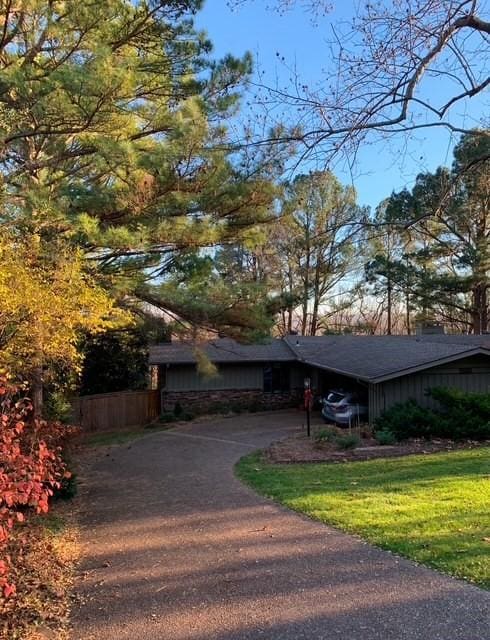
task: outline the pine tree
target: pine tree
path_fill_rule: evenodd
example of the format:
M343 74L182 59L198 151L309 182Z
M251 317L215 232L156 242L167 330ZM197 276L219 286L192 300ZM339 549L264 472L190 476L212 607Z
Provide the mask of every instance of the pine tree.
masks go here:
M475 131L470 135L464 135L454 150L454 161L451 169L440 167L433 173L420 174L411 192L406 191L393 197L393 202L398 205L400 214L415 236L417 244L411 256L417 272L414 294L424 315L431 315L477 334L488 330L488 293L490 282L490 147L488 133Z
M23 1L2 4L0 16L0 201L0 232L13 240L29 257L29 263L36 272L44 272L49 280L65 260L81 260L80 269L124 308L141 310L145 299L164 310L176 310L180 317L194 321L193 306L162 285L179 256L246 236L249 228L267 216L274 192L270 179L277 167L277 152L268 157L266 149L250 158L233 148L225 124L238 110L239 86L251 69L250 55L238 60L229 56L219 62L210 62L211 43L193 28L192 14L200 8L201 0L110 0L100 3L48 0ZM26 368L41 370L45 365L45 344L55 336L51 334L38 346L36 358Z

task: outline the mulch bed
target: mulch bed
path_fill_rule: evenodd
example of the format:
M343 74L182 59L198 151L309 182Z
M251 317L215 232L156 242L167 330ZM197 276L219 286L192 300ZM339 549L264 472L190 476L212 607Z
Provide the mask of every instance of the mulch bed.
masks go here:
M279 464L298 463L317 463L324 462L337 463L368 460L378 458L385 458L418 454L427 454L487 446L490 442L456 442L444 439L436 439L429 441L422 439L413 439L393 445L379 445L373 438L363 438L359 447L351 450L340 450L334 443L327 443L317 444L312 436L310 440L305 434L299 434L282 441L273 443L265 452L266 457L270 462Z

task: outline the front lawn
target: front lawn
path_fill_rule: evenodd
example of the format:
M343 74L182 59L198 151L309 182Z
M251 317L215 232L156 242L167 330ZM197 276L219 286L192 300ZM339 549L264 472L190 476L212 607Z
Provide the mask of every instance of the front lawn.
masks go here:
M380 547L388 549L449 574L471 581L486 589L490 588L490 448L486 447L441 454L414 456L339 464L275 465L266 462L260 454L254 453L242 459L237 466L237 475L260 493L280 502L290 508L347 531L359 535Z

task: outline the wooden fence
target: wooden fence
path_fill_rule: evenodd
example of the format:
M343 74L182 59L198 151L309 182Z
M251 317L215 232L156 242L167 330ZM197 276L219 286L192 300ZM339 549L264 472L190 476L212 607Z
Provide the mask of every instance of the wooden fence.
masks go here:
M115 430L122 428L145 425L158 417L160 410L160 391L146 390L144 391L132 391L77 397L72 404L72 418L74 423L80 425L84 431L92 431Z

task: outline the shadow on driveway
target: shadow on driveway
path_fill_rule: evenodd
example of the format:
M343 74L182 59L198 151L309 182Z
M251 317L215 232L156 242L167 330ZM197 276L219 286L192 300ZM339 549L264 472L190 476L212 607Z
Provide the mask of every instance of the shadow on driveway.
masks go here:
M300 428L303 414L292 412L278 412L190 425L172 431L155 433L133 443L101 451L83 471L82 513L85 552L73 606L73 640L136 640L140 638L160 640L241 640L263 638L270 640L314 640L340 638L347 640L488 640L489 595L483 591L377 549L356 538L290 512L253 494L233 476L233 464L242 456Z

